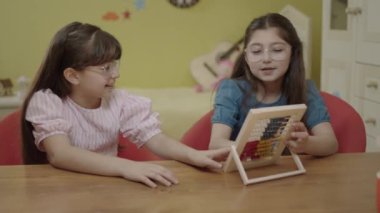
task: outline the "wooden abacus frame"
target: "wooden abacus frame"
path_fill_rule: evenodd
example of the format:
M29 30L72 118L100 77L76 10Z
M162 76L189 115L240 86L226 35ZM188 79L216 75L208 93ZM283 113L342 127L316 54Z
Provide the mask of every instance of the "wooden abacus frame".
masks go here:
M224 172L230 172L238 170L242 180L245 185L281 178L305 173L306 172L298 155L290 151L292 157L297 167L297 170L266 176L249 179L245 170L247 169L275 164L279 159L285 147L284 141L289 137L291 123L295 121L300 121L307 108L305 104L294 104L296 105L291 105L251 109L248 114L235 142L231 147L231 151L227 159L223 168ZM256 158L245 160L241 160L243 150L250 141L256 144L262 143L264 148L260 148L260 151L256 146L254 155L256 156L261 151L265 156L260 156ZM266 134L271 122L277 124L281 124L280 128L269 130L276 130L276 132L268 132L271 134ZM258 132L261 135L257 135Z

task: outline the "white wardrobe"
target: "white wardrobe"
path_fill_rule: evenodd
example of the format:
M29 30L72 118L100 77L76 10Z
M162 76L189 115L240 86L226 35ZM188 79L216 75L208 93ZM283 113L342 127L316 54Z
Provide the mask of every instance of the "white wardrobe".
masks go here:
M321 90L327 91L340 97L348 102L355 107L362 117L366 125L367 141L367 151L380 151L380 0L323 0L322 53Z

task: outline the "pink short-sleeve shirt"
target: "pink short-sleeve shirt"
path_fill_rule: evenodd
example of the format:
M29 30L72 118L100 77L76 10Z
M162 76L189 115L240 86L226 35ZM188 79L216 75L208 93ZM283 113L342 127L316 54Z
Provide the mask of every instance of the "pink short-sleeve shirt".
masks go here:
M130 94L124 90L114 89L108 98L103 98L100 108L94 109L89 109L81 107L68 97L64 99L60 98L49 89L37 91L32 97L29 103L26 113L26 120L30 122L34 128L33 134L35 138L35 143L38 148L43 151L40 143L47 137L58 134L64 134L68 136L72 145L77 147L103 154L117 156L118 136L120 132L126 137L140 147L152 137L161 132L157 113L151 111L151 101L146 98L137 96Z

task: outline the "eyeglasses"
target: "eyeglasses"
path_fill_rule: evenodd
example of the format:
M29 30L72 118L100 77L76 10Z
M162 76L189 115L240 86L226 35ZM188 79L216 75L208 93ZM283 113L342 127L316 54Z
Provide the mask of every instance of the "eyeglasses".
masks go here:
M119 61L113 61L100 66L91 66L86 69L86 70L94 72L100 74L105 77L107 77L109 78L113 76L113 74L118 74L119 72Z
M284 60L288 57L291 47L287 45L283 45L281 44L279 45L275 45L268 48L264 48L258 45L251 46L246 48L245 50L247 57L247 59L253 62L258 62L270 57L272 60L279 61Z

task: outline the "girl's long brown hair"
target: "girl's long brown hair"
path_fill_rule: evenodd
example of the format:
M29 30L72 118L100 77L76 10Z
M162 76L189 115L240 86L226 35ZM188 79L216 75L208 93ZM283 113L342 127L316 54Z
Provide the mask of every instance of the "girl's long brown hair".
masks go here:
M51 41L50 46L37 74L30 90L26 97L22 107L21 126L22 132L23 156L25 164L36 164L47 163L46 154L38 150L34 142L33 129L32 124L25 119L26 112L30 101L34 93L40 90L49 89L58 96L63 99L71 93L71 87L69 82L64 78L63 71L70 67L76 70L80 71L89 66L94 66L103 64L111 61L120 59L121 55L121 47L119 42L110 34L93 25L74 22L67 25L57 32Z
M290 63L282 84L282 93L287 99L287 104L295 104L306 103L306 94L305 71L305 65L304 67L302 44L292 23L285 17L276 13L270 13L253 20L246 29L244 41L244 49L246 48L253 34L257 30L261 30L271 28L275 28L278 30L279 36L291 46L291 54ZM235 64L233 72L231 76L232 79L246 79L252 86L251 91L243 91L245 94L244 103L250 97L252 93L257 92L259 84L263 85L263 82L252 74L248 65L245 59L245 52L243 52L238 58Z

